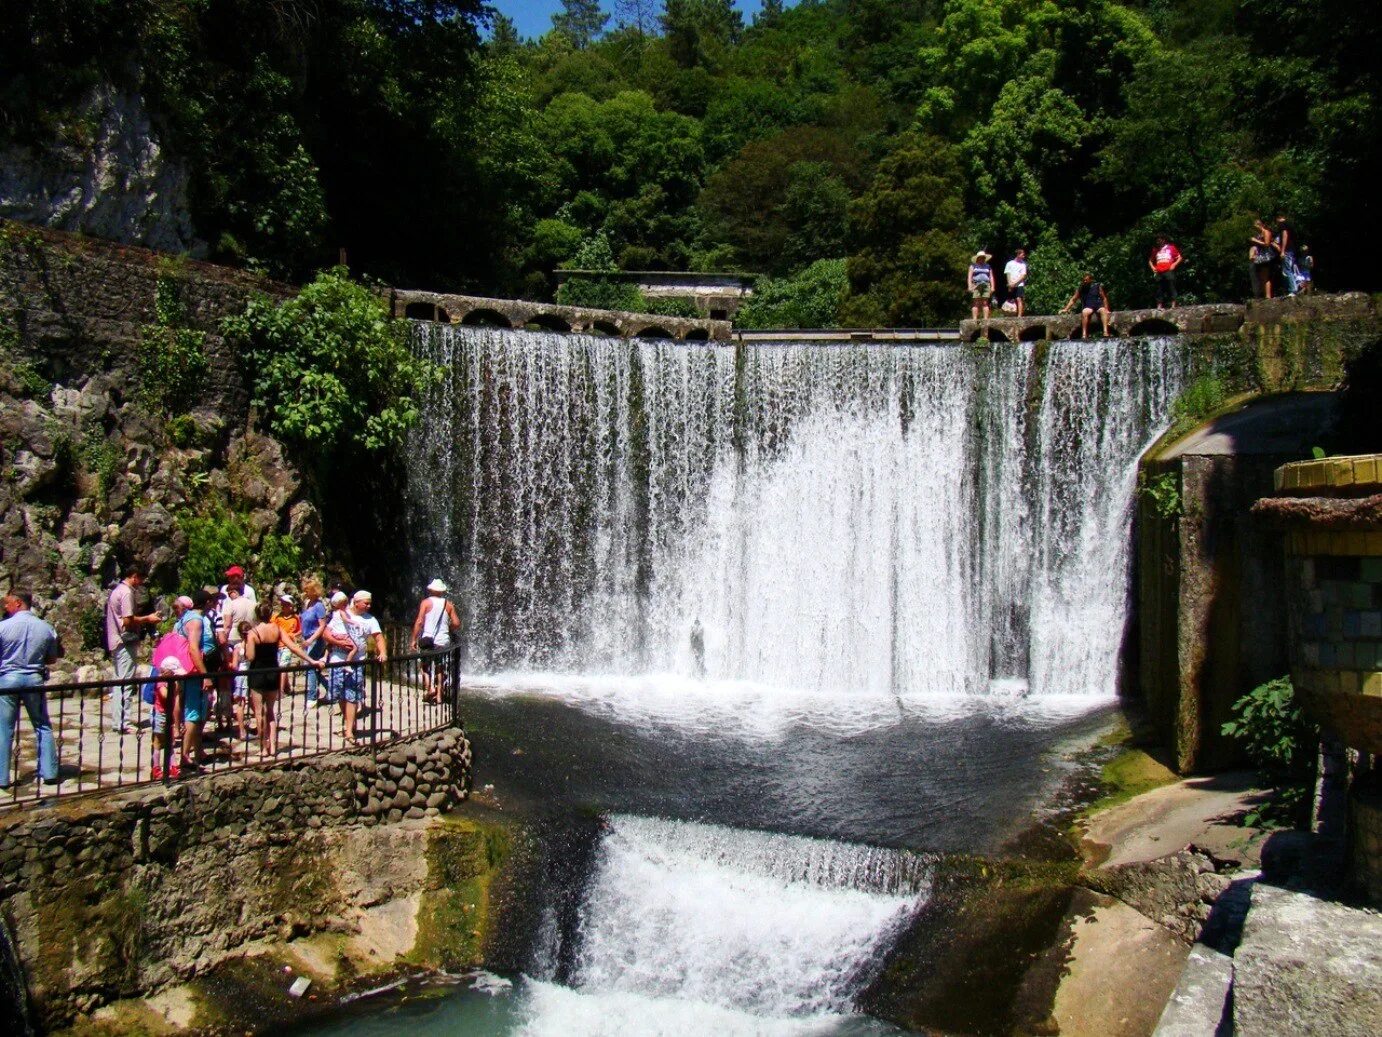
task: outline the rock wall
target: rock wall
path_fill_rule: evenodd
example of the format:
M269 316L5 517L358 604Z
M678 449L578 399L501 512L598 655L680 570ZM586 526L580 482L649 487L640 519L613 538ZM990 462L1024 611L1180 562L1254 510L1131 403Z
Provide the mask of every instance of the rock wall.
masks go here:
M309 559L320 549L321 518L304 490L303 478L278 442L255 431L247 387L232 347L218 331L221 318L240 311L254 291L283 297L289 288L238 271L11 223L0 223L0 471L0 587L23 586L35 593L41 614L57 626L70 653L96 648L104 590L121 562L132 559L148 564L156 586L172 589L187 545L180 518L223 507L245 517L254 549L269 532L292 534ZM174 292L187 329L203 334L210 375L172 418L140 401L139 346L158 319L155 306L159 291Z
M332 932L347 937L375 929L362 957L373 953L378 968L411 951L423 926L416 917L426 891L437 882L427 855L431 826L469 794L471 749L463 730L453 727L381 750L378 756L342 753L262 770L248 770L114 796L66 803L49 812L13 812L0 818L0 908L16 937L32 1007L43 1027L51 1029L115 1000L144 996L204 974L266 941L272 944ZM384 934L404 932L391 944Z
M44 147L14 145L0 149L0 217L175 252L204 252L206 246L196 239L188 205L188 175L182 164L165 156L141 95L105 84L95 86L83 102L70 112Z

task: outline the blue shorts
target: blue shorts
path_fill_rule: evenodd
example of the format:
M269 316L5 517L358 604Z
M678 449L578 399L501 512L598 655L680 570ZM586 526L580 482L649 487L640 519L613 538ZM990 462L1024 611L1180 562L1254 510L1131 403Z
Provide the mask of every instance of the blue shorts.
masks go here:
M184 721L188 723L200 723L206 718L206 706L202 678L184 680L183 687L183 713Z
M326 700L330 702L343 701L357 704L363 701L364 669L358 666L332 668L327 671L327 687Z

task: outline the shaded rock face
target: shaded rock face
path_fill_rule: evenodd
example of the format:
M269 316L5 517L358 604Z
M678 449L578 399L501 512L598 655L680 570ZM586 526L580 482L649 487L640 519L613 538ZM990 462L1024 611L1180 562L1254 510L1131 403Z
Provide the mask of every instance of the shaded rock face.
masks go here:
M45 149L17 146L0 149L0 217L171 251L200 254L206 247L196 239L188 207L188 177L184 166L164 155L140 95L101 84L94 88Z

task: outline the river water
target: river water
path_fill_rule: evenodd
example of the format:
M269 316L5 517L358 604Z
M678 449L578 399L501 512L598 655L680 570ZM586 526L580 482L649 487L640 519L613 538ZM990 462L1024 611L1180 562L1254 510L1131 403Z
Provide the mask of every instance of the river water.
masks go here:
M602 827L577 883L574 916L545 926L523 971L419 1000L381 1006L333 1024L335 1033L876 1033L888 1028L855 1012L856 1000L925 900L935 852L995 852L1039 811L1063 773L1062 750L1089 737L1111 711L1128 612L1131 513L1138 456L1165 426L1184 375L1184 355L1171 339L985 347L678 344L419 325L417 347L449 373L429 398L409 451L408 511L415 582L441 575L453 588L468 630L468 725L477 747L477 782L494 784L507 809L599 811Z

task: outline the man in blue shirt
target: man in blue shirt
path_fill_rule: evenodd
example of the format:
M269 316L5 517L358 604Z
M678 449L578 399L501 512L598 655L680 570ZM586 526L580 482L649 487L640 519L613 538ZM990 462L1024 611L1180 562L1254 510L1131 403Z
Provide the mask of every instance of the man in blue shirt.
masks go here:
M56 784L58 780L57 753L47 709L46 694L41 690L47 677L47 667L61 656L61 652L56 633L52 627L32 614L32 596L26 591L12 590L3 597L4 620L0 622L0 756L1 789L10 786L11 747L18 720L18 711L21 700L35 730L38 742L39 773L45 784Z

